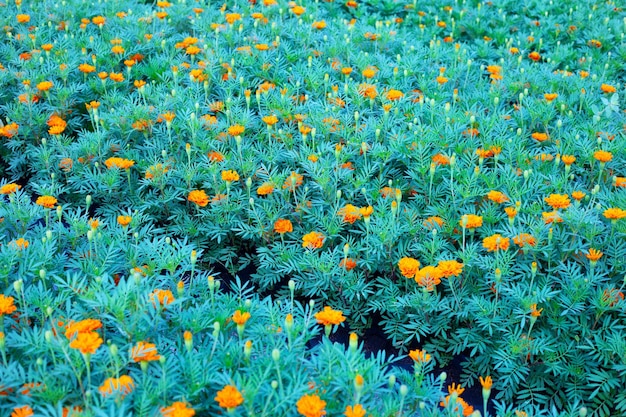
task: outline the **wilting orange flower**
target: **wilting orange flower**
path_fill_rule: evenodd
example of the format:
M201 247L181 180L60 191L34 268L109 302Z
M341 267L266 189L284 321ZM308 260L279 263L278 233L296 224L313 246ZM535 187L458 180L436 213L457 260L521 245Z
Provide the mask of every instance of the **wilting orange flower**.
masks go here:
M11 247L20 250L25 249L29 247L29 241L23 238L19 238L10 242L9 243L9 247Z
M355 260L351 258L345 258L340 261L339 266L341 268L343 268L349 271L353 269L357 266L357 264Z
M532 304L530 307L530 313L532 317L538 317L540 316L542 311L543 311L543 308L538 310L537 309L537 304Z
M542 214L544 221L545 224L550 224L556 222L556 223L560 223L563 221L558 211L556 210L555 210L551 212L543 212Z
M298 413L305 417L321 417L327 414L324 409L326 405L326 402L322 400L319 396L315 395L311 395L305 394L300 398L296 404Z
M243 325L250 319L251 315L249 312L243 312L242 314L241 310L236 310L232 317L232 321L236 323L238 325Z
M79 350L83 355L92 354L99 348L103 342L102 338L95 332L89 332L85 333L79 333L73 341L69 345L71 348Z
M258 186L257 193L259 195L267 195L271 194L274 190L274 185L270 183L266 182L267 183L263 183L259 188Z
M103 397L116 396L118 395L122 398L132 392L135 386L133 379L128 375L123 375L118 378L113 377L106 379L103 383L99 388L99 392Z
M293 171L292 172L286 179L283 184L283 189L290 189L295 190L295 188L303 184L303 175L297 173Z
M488 193L487 198L492 201L499 204L509 201L508 197L501 192L493 190Z
M8 183L0 187L0 194L5 195L13 194L17 191L22 188L22 186L14 183Z
M479 216L471 214L467 214L463 215L459 223L460 226L463 227L470 229L475 229L473 228L481 227L483 223L483 219L482 216ZM465 227L464 225L465 222Z
M439 260L437 267L442 277L448 278L452 276L458 276L462 273L464 265L455 260Z
M352 224L361 218L361 214L359 208L351 204L347 204L347 205L343 207L338 211L338 215L343 217L343 221Z
M602 163L606 163L612 160L613 156L614 155L610 152L602 150L597 150L593 155L595 159Z
M609 208L603 212L604 217L611 220L616 221L626 217L626 210L625 210L618 208Z
M393 89L390 89L386 94L386 98L391 101L395 101L401 99L404 95L401 91Z
M509 238L504 237L499 234L494 234L490 236L483 239L483 247L487 249L489 253L490 252L501 250L508 250L510 243Z
M225 170L221 172L221 177L223 181L230 182L234 182L239 180L239 174L234 170Z
M36 204L41 206L45 208L51 209L54 208L56 203L57 203L57 199L55 197L51 196L41 196L37 198L36 203Z
M274 232L281 234L283 234L289 232L293 232L293 226L291 221L287 219L278 219L274 224Z
M353 406L347 406L344 413L345 417L365 417L366 413L366 411L361 404L357 404Z
M231 385L227 385L220 391L218 391L216 396L214 399L218 404L221 408L225 408L231 410L241 405L244 401L242 394L238 390L235 386Z
M106 159L105 164L108 169L113 169L111 168L115 167L119 169L130 169L130 167L134 166L135 162L136 161L117 157L111 157L111 158Z
M14 298L10 296L6 296L2 294L0 294L0 316L8 314L12 314L16 309L16 307L14 304Z
M191 417L195 416L195 410L192 408L187 406L187 404L183 402L175 402L170 406L161 408L160 412L163 417Z
M417 272L414 278L418 285L425 288L428 291L433 291L435 287L441 283L442 274L438 267L428 265L418 271Z
M614 93L616 92L616 88L614 86L607 84L605 84L603 83L600 88L603 93Z
M412 359L417 363L422 364L429 362L431 359L431 355L429 354L424 350L416 349L417 350L412 350L410 351L408 356Z
M159 355L155 344L140 341L132 348L131 353L131 358L135 363L142 362L156 361L160 359L160 355Z
M591 247L586 255L585 253L586 258L588 259L594 263L598 261L603 255L604 254L600 251L592 248Z
M324 235L315 231L313 231L303 236L302 240L303 240L302 246L305 248L318 249L322 247L324 243L325 237Z
M206 207L204 206L208 205L209 200L208 196L204 190L194 190L189 193L187 200L196 204L201 207Z
M536 240L532 235L525 233L521 233L519 234L513 238L513 242L517 245L523 248L527 245L529 246L533 246L533 248L536 244Z
M29 417L34 415L34 413L30 406L26 405L26 406L17 407L13 408L13 410L10 416L11 417Z
M155 306L158 302L159 305L164 306L171 304L175 299L173 293L169 290L155 289L150 295L150 300Z
M318 312L314 316L316 319L318 324L327 325L338 325L345 321L346 318L343 315L342 311L338 310L335 310L328 306L325 306L323 311Z
M570 199L569 199L568 195L564 194L552 194L543 200L550 206L554 209L564 209L569 207L571 203Z
M533 132L535 133L532 133L531 137L539 142L543 142L549 139L549 137L547 133L537 132Z
M431 230L436 227L441 227L444 225L444 221L441 217L435 216L431 216L426 219L425 219L423 223L425 227Z
M404 277L409 279L414 278L419 270L420 264L416 259L409 257L404 257L398 261L398 266L401 273Z

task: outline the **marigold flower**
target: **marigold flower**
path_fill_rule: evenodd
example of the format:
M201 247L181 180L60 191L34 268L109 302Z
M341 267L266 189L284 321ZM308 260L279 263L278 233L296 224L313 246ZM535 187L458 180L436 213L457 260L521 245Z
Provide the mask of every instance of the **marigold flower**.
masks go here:
M297 173L292 171L292 173L288 176L283 184L283 189L290 189L295 190L295 188L300 186L303 182L303 175Z
M521 233L519 234L513 238L513 242L517 245L523 248L527 245L530 246L534 247L536 244L536 240L532 235L525 233Z
M96 352L96 351L101 345L104 342L97 332L88 332L86 333L79 333L73 341L69 345L71 348L79 350L83 355L92 354Z
M279 122L277 116L273 115L269 115L262 118L263 122L267 124L268 126L272 126Z
M302 246L305 248L318 249L322 247L324 243L325 237L324 235L315 231L313 231L303 236L302 240L303 240Z
M325 28L326 28L327 25L325 21L323 20L319 21L317 21L313 22L312 26L314 29L321 30Z
M160 412L163 417L191 417L195 416L195 409L188 407L186 403L182 402L175 402L170 406L161 408Z
M515 218L517 214L517 210L513 207L507 207L504 209L507 216L510 220L511 219Z
M323 311L318 312L314 316L316 319L318 324L326 325L338 325L345 321L346 318L343 315L342 311L338 310L333 310L330 306L325 306Z
M595 159L602 163L606 163L612 160L613 156L614 155L610 152L602 150L597 150L593 155Z
M487 249L489 253L500 250L508 250L510 242L509 238L504 237L499 234L494 234L490 236L483 239L483 247Z
M239 136L241 136L245 131L245 127L241 125L236 124L231 126L230 126L227 131L228 131L228 134L234 137Z
M217 162L221 162L224 161L224 155L221 153L217 151L212 151L208 153L208 155L209 161L213 163Z
M51 209L54 208L56 203L57 203L57 199L55 197L45 195L47 196L41 196L37 198L36 203L36 204L41 206L45 208Z
M231 410L241 405L244 401L242 394L238 390L235 386L231 385L227 385L220 391L218 391L216 397L214 398L221 408L225 408Z
M50 81L43 81L37 84L37 89L40 91L45 92L50 90L54 85L54 83Z
M136 161L127 159L116 157L110 157L112 158L108 158L105 162L105 166L109 169L111 169L114 167L120 169L130 169L136 163L134 162Z
M433 291L435 287L441 283L442 272L438 267L429 265L422 268L417 272L414 278L418 285L425 288L428 291Z
M123 375L118 378L111 377L105 380L98 390L103 397L107 397L115 395L118 395L122 398L132 392L135 386L134 382L131 376L127 375Z
M30 22L30 15L26 14L17 14L16 17L18 23L26 23Z
M127 216L121 215L117 217L117 220L118 224L124 227L129 225L132 220L132 218L131 216Z
M569 199L568 195L564 194L552 194L543 200L550 206L554 209L565 209L569 207L571 203L570 199Z
M390 89L386 94L386 98L391 101L396 101L402 98L404 95L401 91L393 89Z
M401 274L406 278L410 279L414 278L416 274L419 270L420 264L416 259L409 257L404 257L399 260L398 264Z
M131 353L131 358L135 363L142 362L156 361L160 359L160 355L159 355L155 344L140 341L132 348Z
M459 223L460 226L464 228L472 229L476 228L481 227L483 223L483 219L482 216L479 216L471 214L466 214L464 215L463 215Z
M359 208L359 213L360 211L361 216L367 219L373 214L373 207L371 206L366 206L368 207L363 207Z
M462 273L464 265L455 260L439 260L437 267L442 277L448 278L452 276L458 276Z
M189 194L187 198L188 201L192 202L201 207L204 207L208 205L209 200L208 196L204 190L194 190L189 193Z
M274 224L274 232L276 233L283 234L289 232L293 232L293 226L291 221L287 219L278 219Z
M607 208L603 213L604 217L611 220L616 221L626 217L626 210L625 210L618 208Z
M327 403L318 396L314 394L310 395L305 393L298 401L296 405L298 413L305 417L321 417L327 414L324 409Z
M563 165L569 166L573 164L576 160L576 157L572 155L562 155L561 157L561 161L565 164Z
M76 322L72 321L66 325L65 330L65 335L67 339L71 339L77 335L81 333L90 333L102 327L102 322L97 319L86 319Z
M556 93L547 93L543 95L545 96L544 97L549 103L556 99L559 95Z
M429 362L431 359L431 355L429 354L424 350L417 349L415 350L411 350L408 355L413 361L417 363L422 364Z
M581 191L575 191L573 192L572 193L572 198L573 198L578 201L581 201L586 195L587 194Z
M343 217L343 221L352 224L361 218L361 214L359 208L351 204L347 204L347 205L341 208L338 212L339 216Z
M274 190L274 188L273 184L266 182L267 183L263 183L259 188L258 186L257 193L259 195L267 195L271 194Z
M438 153L432 157L432 162L436 164L437 165L441 165L441 166L450 164L450 158L444 154Z
M96 70L95 66L88 64L84 63L79 65L79 71L85 74L91 73L96 71Z
M27 406L17 407L13 408L13 410L10 416L11 417L29 417L34 415L34 413L30 406L26 405Z
M626 177L614 177L614 185L615 187L619 187L626 188Z
M14 183L8 183L0 187L0 194L5 195L9 195L14 193L20 189L22 188L22 186Z
M246 322L250 319L251 315L249 312L243 312L242 314L241 310L236 310L232 317L233 322L234 322L238 325L245 325Z
M164 306L171 304L175 299L173 293L169 290L155 289L150 295L150 300L155 306L158 302L159 305Z
M344 268L347 272L353 269L357 266L357 264L355 260L351 258L345 258L340 261L339 266L340 268Z
M535 132L531 134L531 137L539 142L543 142L549 139L549 137L547 133L537 132Z
M366 411L361 404L357 404L353 406L347 406L345 411L344 413L345 417L365 417Z
M545 224L557 223L561 223L563 221L558 211L556 210L555 210L551 212L543 212L542 214L544 221Z
M0 316L4 315L11 314L16 310L16 306L14 304L14 298L11 296L6 296L2 294L0 294Z
M586 255L585 253L585 257L591 261L593 262L597 262L603 255L603 252L600 251L592 248L591 247Z
M230 182L234 182L239 180L239 174L234 170L225 170L221 172L221 177L223 181Z
M541 59L541 55L538 52L534 51L527 56L530 58L530 59L536 62L540 60Z
M436 216L431 216L424 220L423 225L430 230L434 229L436 227L441 227L445 224L444 220L440 217Z
M297 5L291 8L291 12L298 16L302 15L306 10L304 7Z
M603 83L600 88L603 93L614 93L616 92L616 88L614 86L607 84L605 84Z
M509 201L508 197L501 192L493 190L488 193L487 198L492 201L499 204Z
M542 311L543 311L543 308L538 310L537 309L537 304L532 304L530 307L530 313L532 317L538 317L540 316Z
M487 376L483 379L482 375L481 377L480 375L479 380L481 385L485 390L489 390L491 389L493 385L493 381L491 377L492 376Z
M242 17L241 14L237 13L228 13L225 15L225 19L227 22L228 23L232 25L235 21L241 20Z

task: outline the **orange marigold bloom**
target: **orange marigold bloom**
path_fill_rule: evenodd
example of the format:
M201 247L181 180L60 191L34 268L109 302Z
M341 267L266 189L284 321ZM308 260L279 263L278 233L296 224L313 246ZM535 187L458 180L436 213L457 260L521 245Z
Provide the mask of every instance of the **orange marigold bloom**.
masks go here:
M429 265L421 269L417 272L415 276L415 280L419 286L424 287L428 291L433 291L435 287L441 283L442 274L438 267Z
M227 385L220 391L218 391L216 397L214 398L221 408L225 408L231 410L241 405L244 401L242 394L238 390L235 386L231 385Z
M543 212L542 214L544 221L545 224L550 224L556 222L556 223L560 223L563 221L559 214L560 213L556 210L555 210L551 212Z
M99 26L104 24L106 22L106 18L102 16L96 16L92 18L92 23Z
M615 221L626 217L626 210L625 210L618 208L609 208L603 212L604 217L608 219L613 220Z
M160 355L159 355L155 344L140 341L132 348L131 353L131 358L135 363L139 362L143 362L156 361L160 359Z
M305 394L300 398L296 404L298 413L305 417L321 417L327 414L324 409L327 403L318 396L313 394L314 395Z
M572 191L572 196L575 200L579 201L583 199L586 195L587 194L581 191L574 191L573 193Z
M243 325L250 319L251 315L249 312L243 312L242 314L241 310L236 310L232 317L232 321L236 323L238 325Z
M424 220L423 225L427 228L431 230L436 227L441 227L444 225L444 221L441 217L435 216L431 216Z
M270 183L266 182L267 183L263 183L259 188L258 186L257 193L259 195L267 195L271 194L274 190L274 185Z
M128 226L132 220L132 218L131 216L127 216L121 215L117 217L117 221L119 225L124 226Z
M313 231L303 236L302 240L303 240L302 246L305 248L318 249L322 247L324 243L325 237L324 235L315 231Z
M540 60L541 59L541 55L538 52L534 51L527 56L530 58L530 59L536 62Z
M585 253L586 258L593 262L597 262L603 255L603 252L600 251L592 248L591 247L586 255Z
M201 207L206 207L204 206L208 205L209 200L208 196L204 190L194 190L189 193L189 194L187 198L188 201L192 202Z
M245 127L241 125L236 124L231 126L228 129L228 134L234 137L239 136L240 136L244 133L245 129Z
M561 161L565 164L563 165L569 166L573 164L576 160L576 157L572 155L562 155L561 157Z
M401 91L393 89L390 89L386 94L386 98L391 101L395 101L401 99L404 95Z
M122 398L132 392L135 386L133 379L128 375L123 375L118 378L111 377L105 380L102 385L98 389L101 395L106 398L113 395L118 396L118 395Z
M223 181L230 182L234 182L239 180L239 174L234 170L225 170L221 172L221 177Z
M626 188L626 177L614 177L614 186L619 187Z
M13 408L13 410L10 416L11 417L29 417L34 415L34 413L31 407L27 405L26 406L18 407Z
M371 206L366 206L368 207L363 207L359 208L359 213L360 211L361 216L367 219L373 214L373 207Z
M19 238L10 242L9 241L9 246L19 250L25 249L29 247L29 241L23 238Z
M449 165L450 163L450 158L444 154L438 153L432 157L432 162L438 165Z
M38 90L43 92L48 91L54 86L54 83L50 81L43 81L37 84L37 88Z
M357 404L353 406L347 406L344 413L345 417L365 417L366 413L366 411L361 404Z
M316 319L318 324L327 325L338 325L345 321L346 318L343 315L342 311L338 310L335 310L328 306L325 306L323 311L318 312L314 316Z
M282 188L285 189L290 189L295 190L295 188L303 184L303 175L297 173L293 171L292 172L286 179L284 183Z
M279 122L277 116L273 115L269 115L262 118L263 122L267 124L268 126L272 126Z
M539 142L543 142L549 139L549 137L547 133L535 132L533 133L532 133L531 137Z
M163 417L191 417L195 416L195 409L188 407L186 403L182 402L175 402L170 406L161 408L160 412Z
M22 186L14 183L8 183L0 187L0 194L5 195L13 194L17 191L22 188Z
M543 308L538 310L537 309L537 304L532 304L530 307L530 313L532 317L538 317L540 316L542 311L543 311Z
M321 30L325 28L326 28L327 25L325 21L323 20L319 21L317 21L313 22L312 26L314 29Z
M291 12L298 16L302 15L306 10L304 7L297 5L291 8Z
M16 17L18 23L26 23L30 22L30 15L26 14L17 14Z
M593 155L595 159L602 163L606 163L612 160L613 156L614 155L610 152L602 150L597 150L599 151L595 151Z
M84 63L79 65L79 71L85 73L85 74L95 72L96 70L95 66L93 66L89 64Z
M274 232L281 234L283 234L289 232L293 232L293 226L291 221L287 219L278 219L274 224Z
M504 209L509 219L510 219L514 218L517 214L517 210L513 207L507 207Z
M41 196L37 198L36 203L38 205L42 206L42 207L51 209L54 208L56 203L57 203L57 199L55 197L45 195L47 196Z
M97 332L88 332L86 333L79 333L73 341L69 345L71 348L79 350L83 355L92 354L96 352L96 351L101 345L104 342Z
M554 209L564 209L569 207L571 203L570 199L569 199L568 195L564 194L552 194L543 200L550 206Z
M345 258L340 261L339 266L341 268L343 268L349 271L353 269L357 266L357 264L355 260L351 258Z
M216 162L220 162L224 161L224 155L221 153L217 151L212 151L208 153L208 155L209 161L213 163Z
M499 204L509 201L508 197L502 193L498 191L493 190L488 193L487 198L492 201Z
M510 243L509 238L504 237L499 234L494 234L490 236L483 239L483 247L487 249L489 253L490 252L501 250L508 250Z
M169 290L155 289L150 295L150 300L154 305L158 304L164 306L171 304L175 299L173 293Z
M8 314L12 314L16 309L16 307L14 304L14 298L10 296L6 296L2 294L0 294L0 316Z
M462 273L464 265L455 260L439 260L437 267L441 273L442 277L448 278L452 276L458 276Z
M225 16L225 21L226 19L227 23L232 24L236 21L241 20L242 17L241 14L237 13L227 13Z
M557 98L558 98L559 95L556 93L548 93L544 94L544 99L545 97L546 101L551 102Z
M616 88L614 86L607 84L605 84L603 83L600 88L603 93L614 93L616 92Z
M135 162L136 161L117 157L110 157L112 158L108 158L105 162L105 166L109 169L111 169L114 167L120 169L130 169L130 167L134 166Z
M483 223L483 219L482 216L479 216L471 214L466 214L464 215L463 215L459 223L460 226L466 228L472 229L474 228L481 227Z
M534 247L536 244L536 240L532 235L525 233L521 233L519 234L513 238L513 242L517 245L523 248L526 245Z
M347 204L347 205L343 207L338 211L338 215L343 217L343 221L352 224L361 218L361 214L359 208L351 204Z
M65 327L65 335L67 339L71 339L77 335L81 333L90 333L102 327L102 322L97 319L87 319L76 322L72 321Z
M419 261L413 258L409 257L404 257L398 261L398 266L401 273L404 277L409 279L414 278L418 271L419 271L420 263Z
M424 350L417 349L415 350L411 350L408 355L411 359L413 359L415 363L423 364L429 362L431 359L431 355L429 354Z

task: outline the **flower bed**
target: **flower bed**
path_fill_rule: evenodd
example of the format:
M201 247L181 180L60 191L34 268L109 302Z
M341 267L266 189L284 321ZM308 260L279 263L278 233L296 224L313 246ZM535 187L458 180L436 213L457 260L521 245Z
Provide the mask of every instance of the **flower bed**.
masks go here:
M289 3L281 0L238 1L220 6L205 1L107 2L92 3L12 0L0 8L5 37L0 52L0 294L0 412L14 416L43 415L92 415L185 416L214 414L337 416L454 415L484 412L485 405L464 402L464 387L478 387L499 416L574 415L614 416L626 413L626 348L622 335L626 265L626 120L618 98L624 84L624 11L611 2L593 5L495 3L366 1ZM396 353L409 355L414 372L391 367L393 360L359 348L355 338L373 328L380 328ZM338 325L355 332L350 344L332 343ZM462 359L455 381L432 373Z

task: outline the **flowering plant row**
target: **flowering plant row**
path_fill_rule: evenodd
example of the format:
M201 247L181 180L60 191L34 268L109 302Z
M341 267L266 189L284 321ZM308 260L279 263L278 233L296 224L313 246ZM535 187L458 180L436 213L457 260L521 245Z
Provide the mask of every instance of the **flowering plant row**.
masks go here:
M181 341L163 333L202 332L217 322L223 327L233 311L181 309L158 328L164 305L185 296L190 307L206 301L206 277L219 272L234 283L236 275L285 304L312 299L346 318L344 325L358 333L379 325L397 351L428 351L430 366L444 366L460 354L464 357L460 383L472 387L488 374L497 388L494 397L519 409L574 413L584 405L599 417L625 412L626 346L621 340L626 268L626 173L625 116L618 100L623 89L624 27L620 8L612 3L570 6L559 1L519 9L518 2L454 3L334 2L238 1L221 7L206 1L108 2L25 2L14 0L0 7L6 41L0 47L0 157L0 286L7 317L15 301L20 307L5 332L5 352L30 356L19 372L45 372L48 363L69 362L57 380L71 381L84 410L100 406L92 392L96 375L108 378L103 390L136 391L134 413L146 415L167 406L169 387L149 386L149 371L125 375L113 352L106 369L90 369L104 342L160 357L164 348L145 346L164 336L167 350ZM220 389L224 398L236 398L242 387L227 382L204 391L203 404ZM471 414L452 385L455 412ZM75 334L66 324L96 318ZM173 381L187 377L191 364L181 363ZM183 407L193 388L176 390ZM221 332L205 341L211 350ZM57 403L67 391L46 398ZM252 399L247 412L260 412ZM4 366L18 366L8 355ZM82 354L69 366L76 349Z

